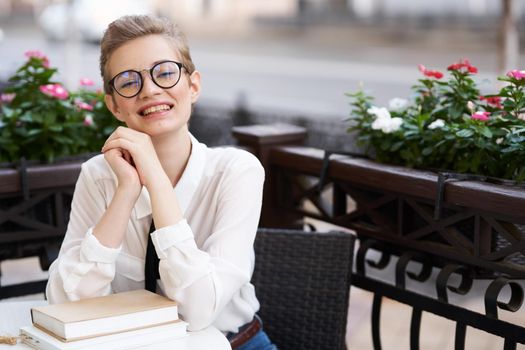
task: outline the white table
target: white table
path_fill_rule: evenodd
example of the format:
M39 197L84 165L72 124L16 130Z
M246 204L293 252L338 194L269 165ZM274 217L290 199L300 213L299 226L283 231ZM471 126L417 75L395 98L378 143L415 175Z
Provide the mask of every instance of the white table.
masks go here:
M150 350L200 350L204 349L217 350L231 350L228 340L220 331L213 327L208 328L197 332L188 332L188 336L183 338L164 343L133 349ZM48 302L41 300L35 301L26 301L0 302L0 335L18 335L20 327L31 325L30 308L37 306L44 305ZM14 346L0 344L0 350L31 349L30 347L20 343Z

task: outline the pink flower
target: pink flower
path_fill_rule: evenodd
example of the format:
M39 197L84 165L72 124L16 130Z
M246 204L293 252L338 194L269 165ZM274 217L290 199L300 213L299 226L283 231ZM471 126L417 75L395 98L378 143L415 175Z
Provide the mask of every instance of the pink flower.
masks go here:
M27 51L23 54L29 59L34 58L38 59L42 61L42 65L46 68L49 68L49 60L47 56L40 51L36 50L29 50L31 51Z
M475 120L486 121L488 121L489 120L490 112L484 111L479 111L471 115L471 118Z
M84 119L83 124L86 126L92 126L94 122L93 123L93 119L91 115L87 115Z
M64 100L68 98L69 97L69 93L68 92L62 85L58 84L46 84L48 85L43 85L39 87L39 90L43 93L49 96L56 98L60 100Z
M11 103L14 99L16 97L16 93L3 93L5 94L0 94L0 102L3 103Z
M24 53L24 54L27 58L36 57L34 58L39 58L41 59L47 57L41 51L37 50L29 50Z
M433 77L437 79L441 79L443 77L443 73L440 72L435 70L431 70L427 69L424 65L420 64L418 66L419 71L422 72L425 76L429 77Z
M91 111L93 110L93 106L89 104L82 101L75 101L75 104L79 110L84 110Z
M525 71L521 71L516 69L514 70L510 70L512 71L507 72L507 76L515 79L520 80L525 78Z
M52 96L52 94L54 90L54 85L52 84L48 84L46 85L41 85L39 88L39 90L43 93L47 95Z
M92 80L88 78L81 78L80 81L80 85L83 86L93 86L94 84L93 80Z

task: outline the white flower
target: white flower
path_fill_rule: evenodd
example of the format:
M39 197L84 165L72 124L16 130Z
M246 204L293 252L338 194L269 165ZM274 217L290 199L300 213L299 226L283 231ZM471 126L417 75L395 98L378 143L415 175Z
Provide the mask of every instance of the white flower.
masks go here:
M396 97L396 98L391 99L389 102L389 110L395 112L401 112L405 110L408 105L408 100Z
M89 126L93 125L94 121L93 120L93 116L91 114L87 114L89 115L86 115L83 122L84 126Z
M432 123L428 125L428 129L432 129L431 130L438 128L441 128L445 126L445 124L444 120L440 119L436 119L436 120L432 122Z
M391 117L390 123L388 128L384 128L381 130L385 133L393 132L399 130L403 122L402 118L396 117L392 118Z
M385 118L376 118L372 124L371 127L375 130L381 130L389 124L389 119Z
M525 113L522 113L518 115L518 119L525 121Z
M366 111L370 114L376 115L375 116L378 118L391 118L390 112L385 108L384 107L378 108L380 107L373 106Z
M389 111L385 107L380 108L373 106L367 110L367 112L376 116L376 118L372 124L372 129L376 130L380 130L385 133L390 133L398 130L403 122L403 120L398 117L392 118Z
M496 139L496 144L498 144L498 145L502 143L504 139L503 138L500 138Z
M471 113L475 113L474 112L476 108L475 104L471 101L468 101L467 103L467 107Z
M395 131L399 130L400 126L402 125L403 121L402 119L398 117L393 118L387 117L389 118L383 117L378 117L372 124L372 129L377 130L381 130L382 132L387 134Z

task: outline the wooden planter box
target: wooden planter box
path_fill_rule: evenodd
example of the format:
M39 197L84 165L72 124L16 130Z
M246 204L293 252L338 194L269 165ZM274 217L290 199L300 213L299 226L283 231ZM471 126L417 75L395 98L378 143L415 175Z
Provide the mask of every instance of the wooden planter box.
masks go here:
M514 278L525 278L525 239L522 231L525 220L525 189L517 186L512 187L477 181L447 181L443 187L440 217L434 217L438 195L438 175L432 172L382 164L366 159L337 155L331 155L323 183L319 185L325 154L323 150L299 146L279 146L274 144L268 149L264 142L265 135L253 136L254 130L243 129L246 134L252 133L251 139L245 135L238 137L242 145L250 146L258 154L266 154L264 164L268 181L265 193L264 211L274 214L262 218L261 226L280 227L292 226L296 223L286 219L286 215L295 215L294 219L310 217L352 229L363 238L373 239L397 254L407 250L422 252L422 257L431 256L435 265L454 261L478 268L481 274L485 269L509 275ZM305 209L306 201L316 209L312 210Z
M49 165L31 165L26 167L10 168L0 168L0 260L20 258L30 256L38 255L43 269L47 269L58 253L58 249L65 233L69 216L70 206L75 184L79 174L81 165L88 157L81 157L76 160Z

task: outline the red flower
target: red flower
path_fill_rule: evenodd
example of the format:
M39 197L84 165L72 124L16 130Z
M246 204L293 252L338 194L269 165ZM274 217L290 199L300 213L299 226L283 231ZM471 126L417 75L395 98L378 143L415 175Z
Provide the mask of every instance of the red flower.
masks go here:
M437 79L441 79L443 77L443 73L442 73L438 71L431 71L428 73L432 75Z
M488 105L490 105L499 109L501 109L502 108L501 99L499 96L495 96L491 97L480 96L480 101L486 101Z
M419 71L423 73L424 75L428 77L432 77L437 79L441 79L444 75L440 72L435 70L431 70L427 69L424 65L420 64L418 66Z
M478 71L477 67L471 65L469 60L466 58L462 59L460 59L460 61L449 66L448 66L447 70L452 71L459 71L465 68L465 72L467 72L472 74L476 74Z

